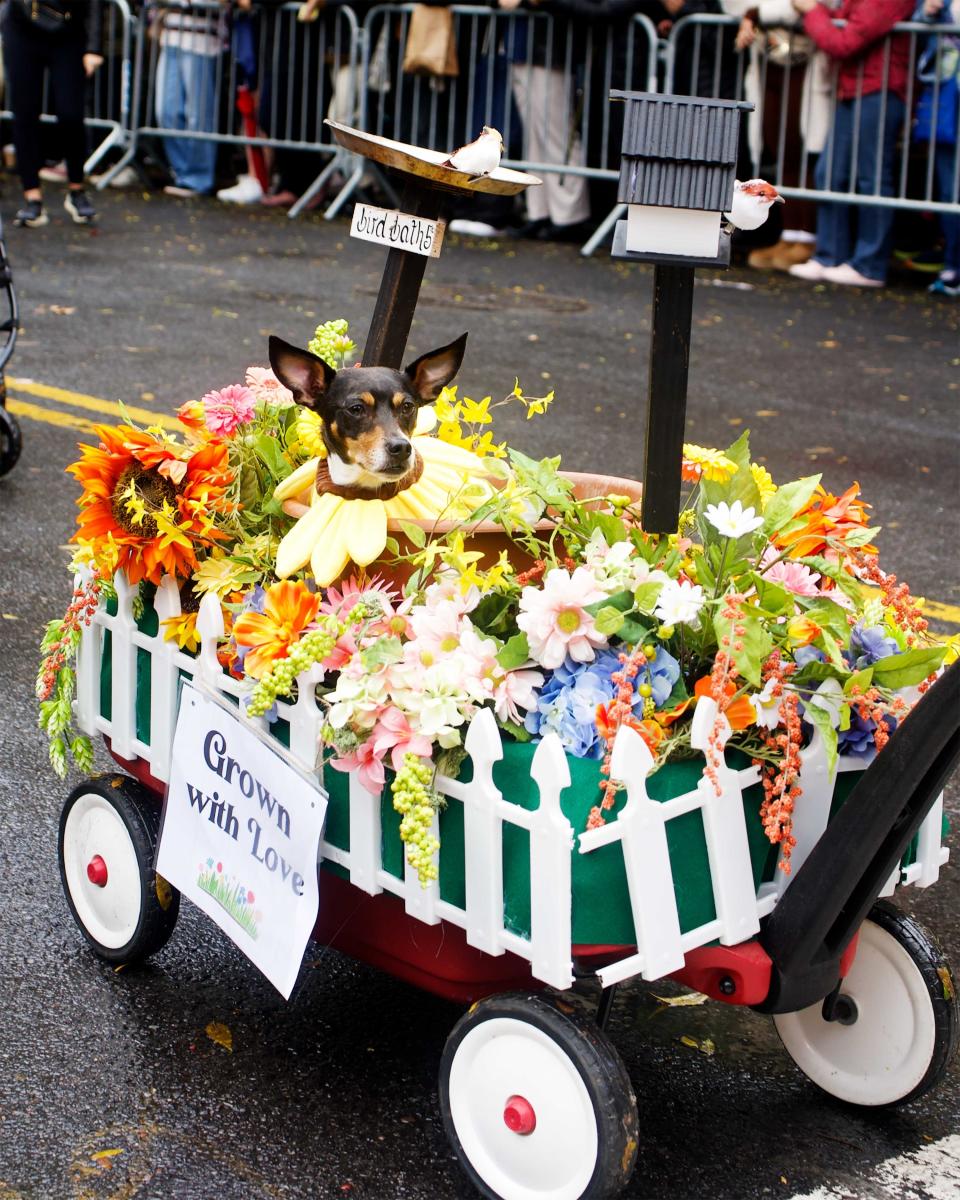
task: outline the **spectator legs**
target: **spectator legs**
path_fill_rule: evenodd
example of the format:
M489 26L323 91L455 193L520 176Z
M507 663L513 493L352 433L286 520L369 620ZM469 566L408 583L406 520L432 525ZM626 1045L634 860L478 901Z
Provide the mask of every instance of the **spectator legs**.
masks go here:
M36 52L33 38L28 38L19 32L16 23L8 17L3 27L3 52L8 84L7 104L13 108L13 138L16 151L17 168L25 193L39 189L39 171L41 164L41 141L38 135L43 89L44 56Z
M935 148L936 195L938 200L956 203L960 198L957 192L957 156L960 152L957 146L944 144ZM945 241L944 262L944 269L960 277L960 215L940 213L940 221Z
M156 103L158 124L163 128L206 132L214 130L216 96L215 57L183 50L178 47L166 46L161 49L157 71L157 94ZM164 139L164 148L176 185L201 193L208 193L213 189L217 147L215 142L170 137Z
M86 133L84 125L86 88L86 79L82 58L75 44L56 42L49 48L50 76L53 106L56 115L68 173L68 182L72 185L82 185L84 181L84 164L86 156Z
M894 162L898 138L903 127L904 103L892 93L886 97L885 113L881 94L872 94L862 99L861 124L857 171L857 190L867 194L878 190L882 196L894 195ZM872 279L885 280L892 246L893 208L864 205L858 209L858 233L852 257L848 260L860 273Z
M512 88L524 127L527 160L533 163L567 163L576 167L584 164L583 148L578 135L571 136L573 118L568 82L563 71L519 63L512 72ZM572 225L588 220L590 214L588 186L586 178L571 173L559 174L544 172L543 185L528 189L526 194L527 214L530 221L548 219L557 227Z
M855 106L853 101L839 101L836 107L833 126L826 146L817 163L815 174L815 185L818 190L847 191L850 183L855 119ZM817 209L816 260L825 266L838 266L848 261L851 250L851 237L850 233L851 209L847 204L820 202Z

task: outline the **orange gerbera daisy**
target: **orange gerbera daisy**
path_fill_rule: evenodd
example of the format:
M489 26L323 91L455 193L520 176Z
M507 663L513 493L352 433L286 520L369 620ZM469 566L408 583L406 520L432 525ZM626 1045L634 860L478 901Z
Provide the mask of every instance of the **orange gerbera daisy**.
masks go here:
M775 545L793 558L822 554L827 550L827 538L842 541L851 532L869 527L866 511L871 506L859 499L859 484L855 483L838 498L819 486L807 506L798 513L792 525L799 519L803 523L795 528L788 527L773 539ZM866 554L877 554L876 546L866 545L861 548Z
M596 723L599 734L609 744L622 724L640 734L650 751L655 754L658 746L664 736L663 728L655 721L648 719L641 720L632 715L623 716L618 720L610 711L612 705L598 704L596 710Z
M746 695L742 695L729 702L725 707L721 706L722 713L733 731L743 730L756 722L756 713L752 704ZM712 679L708 674L697 681L694 688L696 698L707 697L712 697ZM731 681L727 681L724 686L724 693L728 699L734 696L737 690L735 684Z
M258 679L266 675L277 661L288 656L290 648L318 615L319 597L310 591L304 583L285 580L267 588L263 613L247 612L240 615L234 623L233 634L238 645L250 648L244 659L245 673Z
M165 573L187 580L197 565L197 551L228 535L214 526L215 514L231 511L225 493L232 480L225 444L211 442L194 449L128 426L98 426L99 446L81 445L81 459L67 468L84 489L78 503L81 510L73 540L91 549L95 560L109 570L123 569L133 584L144 579L158 584Z

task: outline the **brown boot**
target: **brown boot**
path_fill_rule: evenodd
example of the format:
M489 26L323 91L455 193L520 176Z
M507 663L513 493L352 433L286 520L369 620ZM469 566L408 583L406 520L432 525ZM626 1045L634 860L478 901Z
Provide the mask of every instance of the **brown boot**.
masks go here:
M781 241L776 248L777 252L772 259L771 264L774 269L788 272L791 266L805 263L812 258L816 250L816 245L812 242L792 241Z
M747 258L747 265L753 269L764 270L770 270L774 268L776 256L785 251L787 243L781 241L776 244L751 251Z

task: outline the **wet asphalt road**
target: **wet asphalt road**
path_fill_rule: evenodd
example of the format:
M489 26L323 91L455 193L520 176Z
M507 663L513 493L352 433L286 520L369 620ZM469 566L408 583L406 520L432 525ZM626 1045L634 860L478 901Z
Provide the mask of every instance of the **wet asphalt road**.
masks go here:
M69 583L64 571L76 491L61 469L74 455L76 431L24 418L24 456L0 491L0 1199L61 1197L250 1200L319 1197L464 1199L472 1195L451 1157L436 1110L435 1075L444 1038L460 1011L368 968L312 947L295 997L287 1005L207 920L186 906L173 940L145 970L116 972L91 958L60 897L55 832L65 788L50 772L34 715L32 687L41 624L65 607ZM781 480L819 469L834 491L858 478L882 525L883 562L933 599L960 605L957 404L960 393L960 308L901 285L880 294L832 291L733 270L717 279L754 285L751 291L715 286L708 271L698 279L689 408L689 440L721 446L750 426L756 455ZM43 231L7 232L25 324L11 375L161 411L241 377L246 364L263 362L267 332L304 342L318 320L344 315L362 339L382 262L381 250L349 241L345 224L177 204L152 197L109 195L96 233L56 224ZM767 1018L715 1005L664 1010L647 987L633 984L619 996L609 1029L634 1082L640 1107L641 1149L629 1197L788 1197L825 1185L872 1197L871 1172L879 1162L955 1133L960 1102L958 1066L934 1095L897 1115L857 1114L820 1095L790 1064ZM645 382L650 283L647 269L580 259L570 247L459 245L453 239L432 264L410 344L416 354L471 330L461 387L470 395L505 394L518 374L528 393L555 386L558 399L552 423L502 421L497 431L533 454L561 452L568 467L625 472L639 469L643 440L637 415ZM951 865L936 888L904 897L960 961L960 873ZM213 1021L230 1028L232 1052L213 1042L203 1031ZM684 1034L716 1043L710 1058L680 1041ZM956 825L960 814L956 786L947 801Z

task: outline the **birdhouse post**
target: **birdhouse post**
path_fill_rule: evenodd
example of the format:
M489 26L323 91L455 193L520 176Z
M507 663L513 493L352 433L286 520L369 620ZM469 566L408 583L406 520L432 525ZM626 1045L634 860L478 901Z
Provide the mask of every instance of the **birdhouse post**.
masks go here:
M654 263L652 323L642 507L642 528L653 533L675 533L678 524L695 267L730 265L730 236L723 226L723 213L730 209L733 198L741 113L754 107L747 103L613 90L610 98L626 103L618 199L629 207L627 218L618 222L614 236L612 256Z

